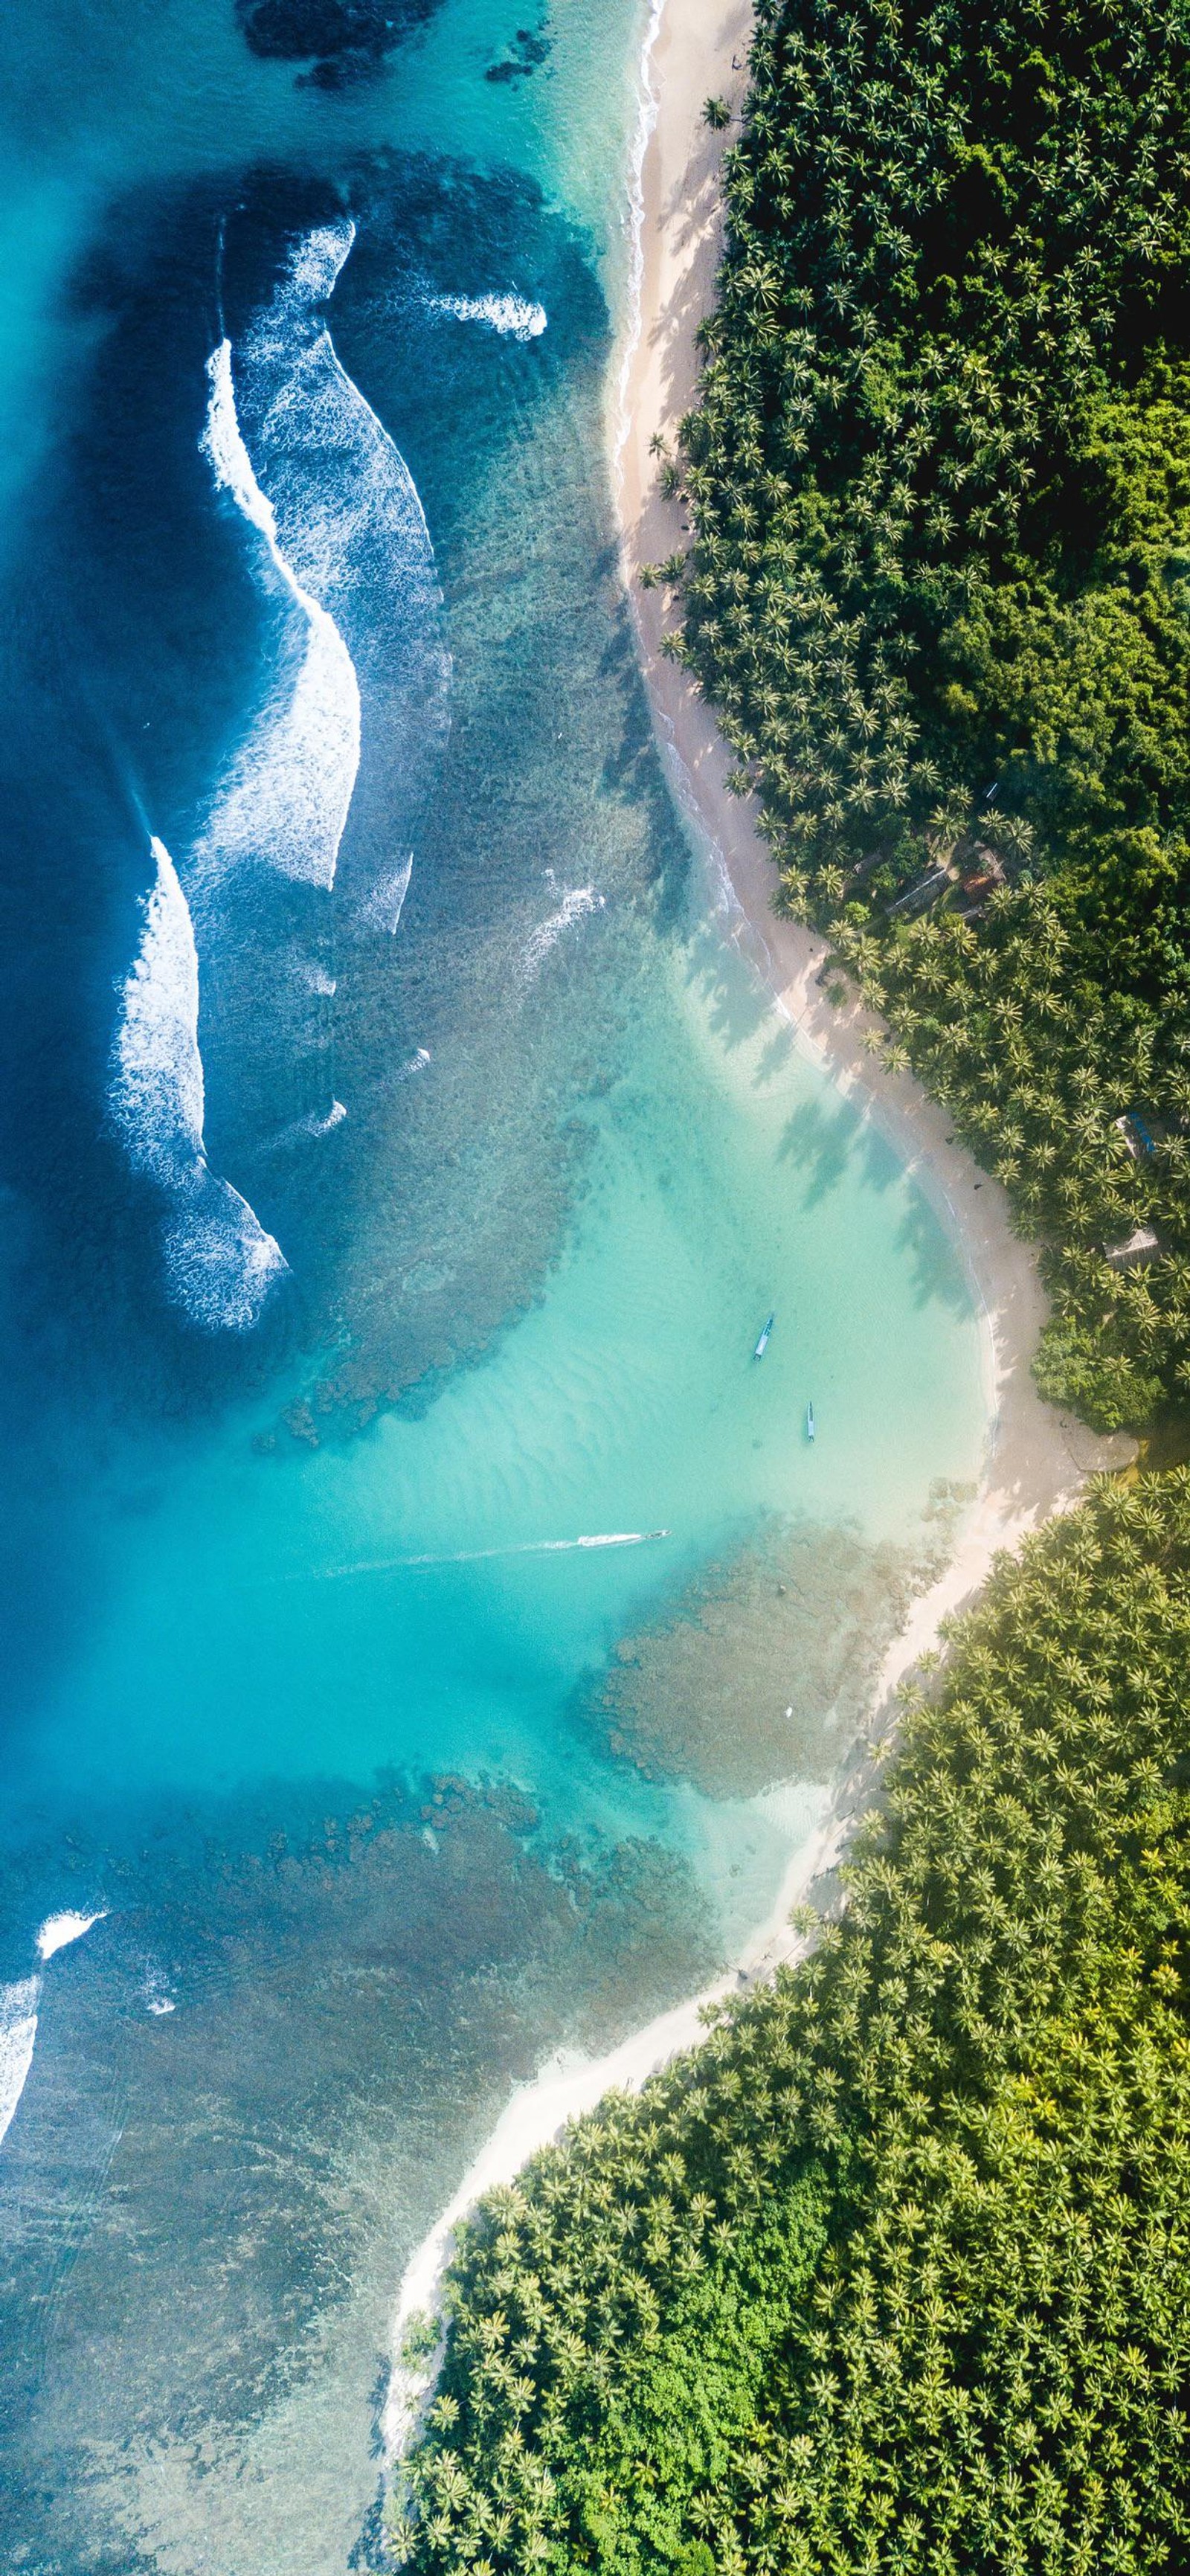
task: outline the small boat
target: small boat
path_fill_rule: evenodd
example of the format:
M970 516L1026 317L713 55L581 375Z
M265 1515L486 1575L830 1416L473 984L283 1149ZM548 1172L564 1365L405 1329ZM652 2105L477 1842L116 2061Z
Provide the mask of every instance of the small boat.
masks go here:
M809 1402L806 1413L806 1438L811 1443L815 1442L816 1430L813 1405Z
M656 1529L643 1532L623 1533L607 1533L580 1535L573 1543L577 1548L588 1549L633 1546L667 1539L672 1533L667 1529ZM563 1546L571 1543L561 1542Z
M754 1349L753 1358L758 1361L763 1358L766 1351L776 1316L770 1312L765 1322Z

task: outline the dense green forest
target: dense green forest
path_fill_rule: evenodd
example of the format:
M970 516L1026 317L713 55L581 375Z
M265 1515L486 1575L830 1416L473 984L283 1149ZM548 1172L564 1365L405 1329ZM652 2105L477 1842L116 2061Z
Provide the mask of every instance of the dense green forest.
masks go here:
M449 2352L391 2549L422 2572L600 2568L610 2576L844 2576L1033 2576L1117 2576L1190 2564L1190 1474L1108 1484L1002 1567L958 1636L943 1680L910 1705L880 1804L854 1855L848 1906L809 1960L722 2012L703 2047L632 2098L613 2097L476 2214L452 2274Z
M1189 0L1012 0L997 14L961 0L914 7L883 0L762 0L742 132L726 154L727 249L697 407L663 473L692 518L691 550L663 567L682 619L669 641L711 695L762 808L789 910L816 921L983 1160L1006 1181L1024 1229L1042 1235L1055 1313L1042 1361L1042 1385L1103 1427L1140 1426L1190 1399L1190 33ZM1143 1228L1158 1238L1130 1270L1103 1257Z

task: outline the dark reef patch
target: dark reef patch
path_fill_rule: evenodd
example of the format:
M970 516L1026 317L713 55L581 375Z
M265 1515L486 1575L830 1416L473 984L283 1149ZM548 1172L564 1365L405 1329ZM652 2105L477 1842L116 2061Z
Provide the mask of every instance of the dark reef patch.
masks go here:
M529 76L547 60L552 50L552 40L539 29L518 28L509 51L486 69L484 78L491 83L509 83Z
M249 49L259 57L309 65L299 77L325 89L340 89L377 72L388 55L433 15L439 0L236 0L237 15Z

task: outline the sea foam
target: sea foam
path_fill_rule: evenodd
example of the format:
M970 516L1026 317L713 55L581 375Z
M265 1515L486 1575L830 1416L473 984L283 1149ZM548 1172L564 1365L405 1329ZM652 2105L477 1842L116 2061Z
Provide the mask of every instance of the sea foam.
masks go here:
M265 1153L283 1152L303 1143L321 1141L346 1119L348 1113L345 1103L334 1097L326 1110L314 1110L292 1121L267 1140L260 1150Z
M336 892L336 927L394 934L409 883L415 833L435 779L448 724L451 663L442 638L442 599L425 515L410 472L383 424L341 365L323 315L356 235L348 220L316 227L295 243L273 291L232 343L225 335L207 359L207 407L201 443L216 490L236 516L271 627L275 674L243 739L207 804L181 873L203 957L219 997L218 1044L253 1050L253 1077L240 1096L279 1103L276 1131L247 1141L249 1153L328 1132L344 1113L330 1098L334 1060L327 1061L336 979L317 924L331 925L317 898ZM240 1324L253 1319L276 1267L245 1203L216 1210L205 1187L199 1205L178 1205L166 1252L175 1294L193 1313L204 1307ZM297 911L276 877L312 889L315 907ZM234 1057L220 1068L220 1097L235 1095L240 1066ZM301 1058L321 1056L321 1074L300 1079ZM166 1163L183 1164L166 1139ZM266 966L265 989L249 983Z
M253 858L274 865L288 876L329 889L333 886L340 845L358 770L360 745L360 695L354 664L333 618L296 576L279 541L275 511L257 479L238 423L230 341L225 338L208 359L209 402L202 443L217 481L261 538L273 572L306 623L306 637L296 684L275 691L209 813L195 860L216 872Z
M209 1330L245 1330L257 1321L271 1287L287 1266L278 1245L240 1194L208 1167L204 1144L204 1082L199 1040L199 964L189 906L169 852L156 835L150 843L157 877L144 902L141 944L122 991L109 1104L131 1164L166 1190L171 1202L163 1246L170 1297L197 1323Z
M382 820L389 849L424 801L446 732L450 661L441 638L441 596L425 514L405 460L342 364L318 309L333 291L356 234L348 219L315 228L296 248L272 297L235 347L223 340L207 364L210 391L203 443L216 478L258 535L268 579L304 618L306 630L297 682L278 685L207 816L195 859L208 875L254 856L329 890L359 770L361 674L367 686L376 767L384 769ZM403 892L399 869L386 857L362 903L374 902L386 928L395 928Z
M603 909L605 898L590 886L566 890L557 909L534 929L522 950L521 965L526 980L534 980L548 954L566 930L584 916Z
M40 1979L33 1977L0 1988L0 2142L4 2138L17 2109L32 2062L37 2032Z
M361 907L361 918L368 926L392 936L397 930L412 874L413 855L410 850L396 860L391 867L378 875L370 893Z
M527 301L512 292L494 292L477 296L437 295L428 299L430 310L449 314L460 320L480 322L501 335L527 342L541 335L548 326L548 316L540 304Z
M4 2138L18 2108L33 2060L38 2027L38 2011L42 1990L42 1979L35 1975L0 1988L0 2143ZM44 1919L36 1935L36 1950L43 1963L80 1938L106 1916L107 1908L86 1914L67 1908Z
M141 946L124 986L116 1046L117 1069L111 1100L134 1165L168 1187L185 1181L203 1154L204 1082L198 1039L199 983L198 960L190 912L173 861L163 842L154 835L150 845L158 874L144 902Z
M204 1167L187 1203L180 1205L166 1228L163 1245L170 1296L197 1324L209 1331L247 1331L257 1324L271 1290L289 1268L274 1237L263 1228L250 1205L233 1186Z
M103 1908L88 1914L69 1909L51 1915L42 1923L36 1936L36 1948L42 1962L49 1960L61 1949L72 1944L82 1937L97 1923L106 1919L107 1909Z

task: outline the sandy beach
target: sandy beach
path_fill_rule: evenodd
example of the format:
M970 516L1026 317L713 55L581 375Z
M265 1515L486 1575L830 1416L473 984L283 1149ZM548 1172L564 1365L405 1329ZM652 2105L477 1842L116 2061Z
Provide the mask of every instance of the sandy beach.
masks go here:
M719 163L732 134L714 134L701 118L705 98L719 94L738 112L745 90L750 10L738 0L656 0L645 41L637 148L631 171L630 309L610 388L608 433L619 517L623 567L653 719L674 791L719 887L723 925L767 982L802 1048L885 1134L930 1200L960 1252L981 1324L989 1428L980 1491L963 1519L946 1573L918 1598L880 1673L868 1733L869 1745L887 1730L892 1696L952 1614L979 1590L996 1555L1077 1497L1089 1473L1128 1463L1136 1445L1123 1435L1103 1440L1040 1401L1029 1370L1047 1310L1033 1251L1013 1234L1006 1194L952 1138L945 1115L910 1076L890 1073L863 1043L873 1021L857 1005L836 1011L816 985L826 944L771 912L778 874L756 830L755 807L725 788L734 761L698 691L657 649L668 618L662 591L640 589L639 567L672 554L686 534L681 507L660 497L651 442L658 433L673 451L676 426L693 401L697 379L696 327L712 304L721 242ZM847 1774L820 1830L794 1856L774 1907L735 1967L710 1988L657 2018L601 2060L556 2060L516 2093L437 2224L408 2265L393 2322L394 2357L412 2318L436 2312L456 2228L473 2204L612 2088L635 2089L670 2058L698 2043L706 2010L806 1948L788 1920L793 1906L828 1879L871 1788L871 1756ZM395 2359L384 2423L388 2459L397 2459L416 2428L439 2358L410 2369Z

